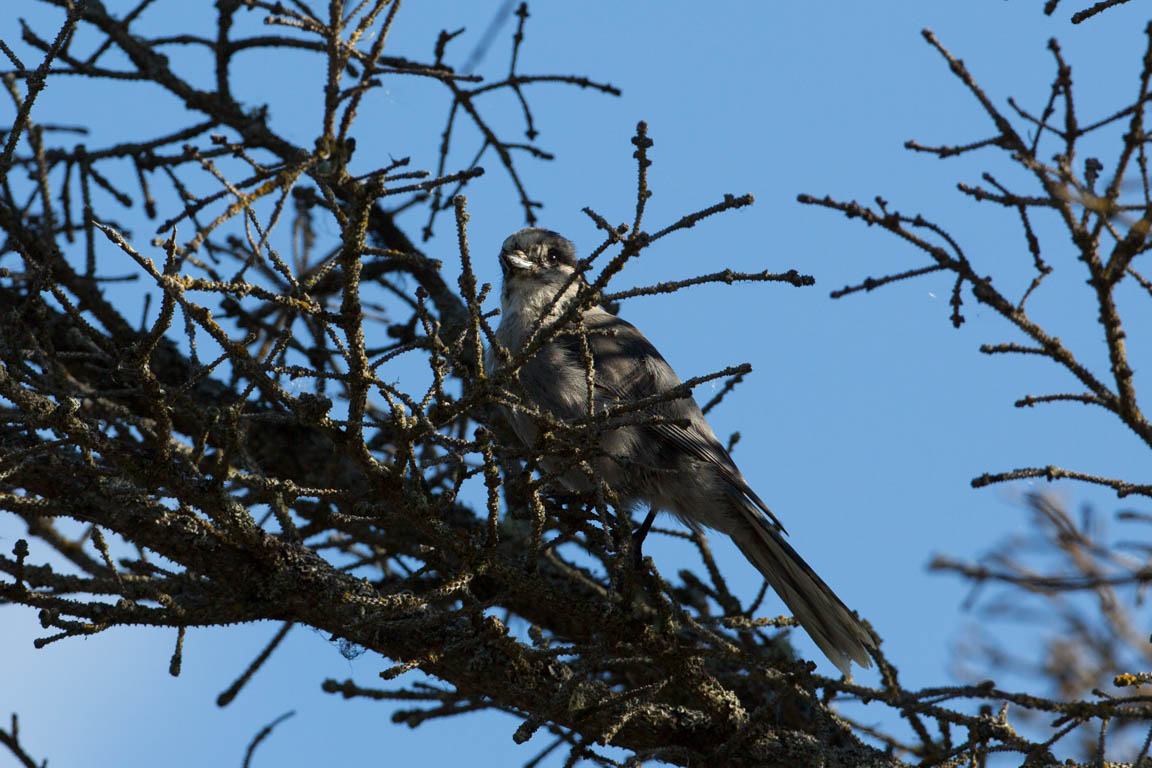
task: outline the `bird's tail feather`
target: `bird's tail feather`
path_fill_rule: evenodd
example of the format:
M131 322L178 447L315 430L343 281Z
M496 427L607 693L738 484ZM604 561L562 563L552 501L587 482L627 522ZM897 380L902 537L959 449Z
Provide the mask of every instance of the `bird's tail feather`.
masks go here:
M864 667L871 667L868 649L876 647L876 637L843 603L830 588L767 521L761 521L758 515L731 537L748 560L759 570L828 659L847 676L850 672L850 660Z

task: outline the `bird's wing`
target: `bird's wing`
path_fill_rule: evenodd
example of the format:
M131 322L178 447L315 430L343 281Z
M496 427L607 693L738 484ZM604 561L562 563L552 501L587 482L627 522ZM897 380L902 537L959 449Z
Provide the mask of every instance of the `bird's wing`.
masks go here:
M595 391L607 406L633 402L670 390L682 382L656 348L635 326L603 310L593 310L584 315L588 348L592 355ZM691 395L659 402L648 411L672 419L689 421L688 427L667 423L642 427L661 441L713 466L727 482L755 504L779 530L785 531L780 522L744 479L730 456L712 432ZM572 332L558 337L556 341L579 362L584 357L583 344L578 333Z

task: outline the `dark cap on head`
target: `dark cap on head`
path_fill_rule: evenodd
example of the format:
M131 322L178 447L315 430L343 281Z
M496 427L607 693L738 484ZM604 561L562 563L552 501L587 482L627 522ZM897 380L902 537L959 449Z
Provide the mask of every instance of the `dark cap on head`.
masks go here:
M559 264L575 267L577 263L575 247L571 242L556 232L542 228L526 228L513 233L504 242L501 248L501 254L519 252L531 262L545 266Z

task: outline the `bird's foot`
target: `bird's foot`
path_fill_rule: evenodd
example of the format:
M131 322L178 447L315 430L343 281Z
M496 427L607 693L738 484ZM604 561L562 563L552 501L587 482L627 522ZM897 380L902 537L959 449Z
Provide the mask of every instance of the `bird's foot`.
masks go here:
M656 510L653 506L649 511L646 517L637 530L633 533L632 540L632 551L635 567L641 567L643 559L642 548L642 544L648 533L654 520L656 514Z

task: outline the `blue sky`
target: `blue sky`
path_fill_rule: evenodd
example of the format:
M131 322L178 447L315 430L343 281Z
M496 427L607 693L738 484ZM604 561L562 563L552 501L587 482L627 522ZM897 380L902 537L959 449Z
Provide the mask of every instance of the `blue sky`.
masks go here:
M591 206L611 221L631 221L636 186L630 138L642 118L654 139L647 224L653 230L730 193L756 195L755 206L708 220L653 247L617 279L620 289L719 270L796 270L816 277L814 288L771 284L697 287L675 295L628 300L621 314L648 334L684 379L748 361L754 372L709 418L717 434L742 433L734 456L749 481L788 527L793 543L846 601L874 624L909 688L949 682L950 640L973 618L961 612L964 585L924 569L935 552L969 559L1026 524L1019 495L1045 483L973 490L968 481L983 472L1046 464L1147 481L1147 449L1113 420L1076 404L1016 410L1011 403L1023 394L1078 390L1068 377L1040 360L993 359L978 353L978 345L1018 339L1005 324L966 294L965 325L955 331L948 322L951 280L938 274L834 302L828 292L864 278L923 265L921 257L889 235L796 202L798 192L867 202L879 193L903 213L919 212L948 228L982 270L1022 289L1032 276L1016 214L965 199L955 182L977 183L986 169L1025 192L1037 191L994 150L945 161L903 150L903 143L962 144L992 135L988 118L919 33L930 27L1003 108L1009 96L1036 113L1042 108L1055 70L1045 42L1056 35L1073 70L1080 117L1086 122L1123 108L1135 94L1146 19L1133 2L1073 28L1065 19L1075 6L1049 18L1031 1L976 0L965 3L539 3L531 8L520 72L580 74L621 87L620 99L551 83L528 87L541 147L556 154L554 162L521 161L519 168L530 194L545 203L539 219L589 252L599 240L582 207ZM414 731L389 723L387 706L324 695L318 683L329 676L375 686L388 661L366 654L349 661L321 634L299 628L231 706L220 711L213 701L276 631L275 626L189 630L181 678L166 674L175 632L122 629L33 651L30 641L42 633L31 610L6 607L0 643L5 679L0 715L17 710L28 750L56 765L200 765L238 760L259 727L290 708L298 713L258 748L255 765L336 763L376 756L399 764L509 766L532 756L511 741L516 720L492 715L429 723ZM356 127L355 171L366 172L408 154L414 168L434 168L447 93L428 81L395 77L367 96ZM88 148L150 135L179 121L158 89L104 93L75 78L49 82L32 115L41 122L93 124ZM256 61L237 83L236 94L250 106L269 103L273 126L304 147L319 133L322 67L307 53ZM1032 311L1099 372L1107 362L1071 246L1049 222L1040 222L1045 255L1057 269ZM469 187L470 241L480 279L498 283L496 249L524 221L512 185L493 156L486 157L487 174ZM393 30L389 52L426 60L440 27L468 27L451 62L465 59L500 4L432 1L405 5ZM29 62L39 61L19 40L18 16L50 39L59 13L30 0L9 0L0 35ZM143 15L149 30L200 30L212 4L159 1ZM1139 388L1152 324L1146 303L1124 305ZM1050 488L1103 512L1148 506L1075 484ZM751 594L760 581L733 546L712 537L734 587ZM489 112L509 140L522 140L524 123L514 101L496 95ZM443 215L427 249L456 278L451 218ZM506 73L510 23L476 71L491 78ZM1043 634L1005 628L1002 640L1023 656L1038 652ZM669 574L682 566L685 551L655 540L646 549ZM480 139L463 129L452 160L466 164ZM199 74L206 61L172 48L179 69ZM116 215L141 234L155 228L133 209ZM0 545L9 550L21 527L0 518ZM801 652L834 672L800 632L793 635ZM421 211L400 221L415 236L425 220ZM1114 144L1101 143L1106 178ZM126 287L123 300L140 304L139 288ZM106 0L112 12L127 10L133 3ZM398 363L396 380L416 375ZM762 614L783 612L775 601Z

